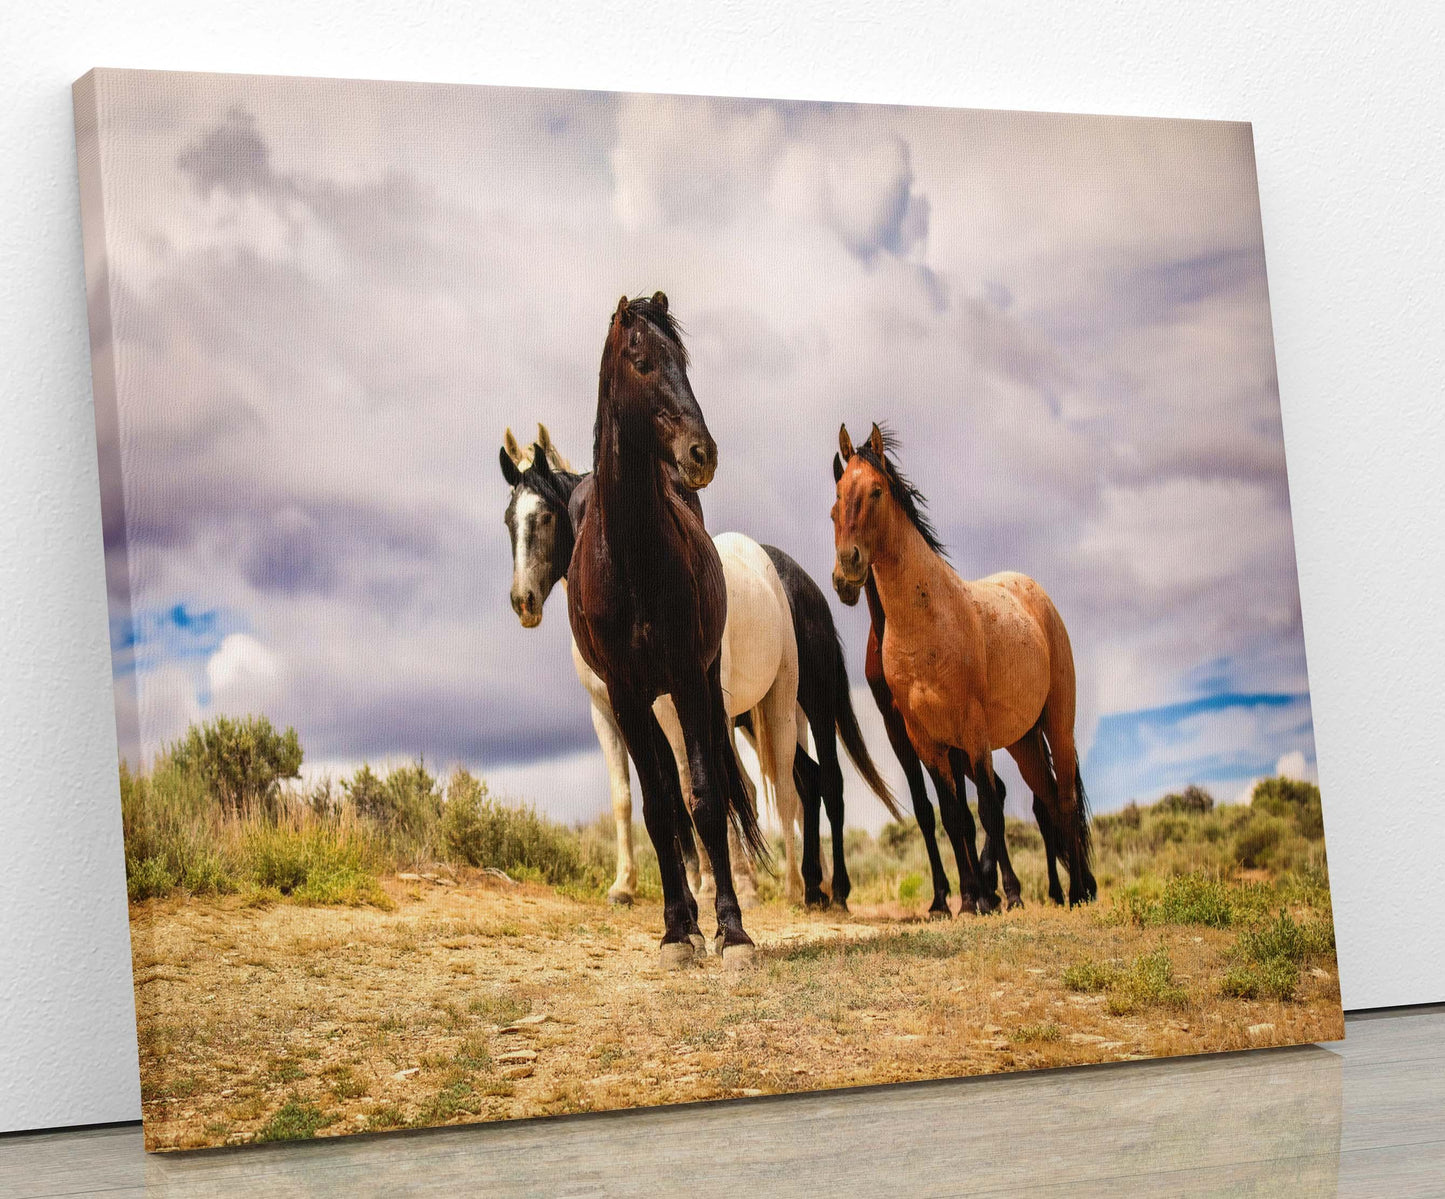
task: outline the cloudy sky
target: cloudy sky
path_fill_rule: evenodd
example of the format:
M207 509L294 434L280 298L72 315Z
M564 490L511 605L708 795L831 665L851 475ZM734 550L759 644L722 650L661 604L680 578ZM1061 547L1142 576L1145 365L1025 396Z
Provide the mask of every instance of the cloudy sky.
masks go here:
M831 563L831 461L840 420L861 437L874 419L891 422L961 574L1024 570L1049 590L1069 626L1078 663L1085 779L1100 810L1196 781L1231 799L1279 764L1312 778L1314 749L1250 128L1239 124L109 71L97 81L97 122L81 121L84 202L121 753L147 759L198 717L254 711L299 729L312 771L424 758L479 769L504 791L569 820L606 808L606 777L568 651L564 596L555 592L540 630L522 631L509 607L510 564L497 451L508 424L526 438L541 419L574 462L588 458L601 344L618 295L667 290L693 355L692 383L721 450L719 475L702 497L710 526L781 545L826 585ZM867 613L836 605L867 734L889 774L898 775L861 678ZM876 828L883 810L854 784L850 819Z

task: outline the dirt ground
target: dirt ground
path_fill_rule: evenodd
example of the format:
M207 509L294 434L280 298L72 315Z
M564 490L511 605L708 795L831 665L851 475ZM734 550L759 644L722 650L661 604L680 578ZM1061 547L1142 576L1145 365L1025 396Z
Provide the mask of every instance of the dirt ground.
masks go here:
M754 969L728 973L716 957L676 973L657 969L661 906L644 902L629 910L559 895L548 888L485 878L452 886L426 881L384 880L395 909L247 905L238 899L158 900L132 906L146 1145L163 1150L342 1134L411 1125L471 1122L1338 1039L1344 1035L1335 971L1306 970L1295 1002L1228 1000L1217 993L1235 934L1191 925L1145 929L1105 922L1107 902L1071 913L1036 905L1000 916L925 923L921 912L892 907L813 915L773 901L744 915L761 953ZM1114 1014L1105 995L1074 993L1061 981L1064 969L1080 959L1129 961L1165 943L1186 998Z

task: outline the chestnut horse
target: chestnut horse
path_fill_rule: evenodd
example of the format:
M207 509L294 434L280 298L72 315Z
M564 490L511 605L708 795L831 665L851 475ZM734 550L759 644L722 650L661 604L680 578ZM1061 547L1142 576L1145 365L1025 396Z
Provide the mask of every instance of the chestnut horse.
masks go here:
M663 292L649 299L621 299L611 318L602 354L594 441L593 486L577 535L569 570L568 609L573 638L585 663L602 679L640 782L645 824L657 855L664 897L664 933L659 954L664 967L682 967L703 947L695 902L686 880L680 839L688 833L679 776L668 742L651 708L658 696L671 695L682 731L693 797L692 819L715 869L716 949L729 967L751 961L754 945L744 930L729 859L728 823L754 859L767 859L766 845L744 787L733 750L719 671L728 600L720 556L698 513L679 494L674 478L690 491L707 487L717 470L717 449L687 378L688 357Z
M979 818L996 853L1010 907L1019 903L1019 887L1006 851L1001 790L992 768L992 750L1007 748L1048 818L1039 822L1048 852L1062 849L1070 874L1069 903L1094 899L1088 811L1074 744L1075 678L1072 651L1062 618L1041 586L1024 575L1009 571L966 583L945 561L929 525L919 511L920 496L888 457L892 447L876 423L866 444L857 451L843 426L835 469L837 496L832 511L835 533L834 586L843 602L852 604L871 577L883 623L880 651L883 675L912 747L938 787L944 822L958 858L964 897L982 914L998 904L975 852L973 822L962 793L964 777L973 777L979 793Z

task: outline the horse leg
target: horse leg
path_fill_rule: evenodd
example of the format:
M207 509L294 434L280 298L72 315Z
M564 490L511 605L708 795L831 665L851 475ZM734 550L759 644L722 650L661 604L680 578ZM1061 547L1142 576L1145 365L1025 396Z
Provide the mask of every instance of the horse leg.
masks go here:
M848 911L848 897L853 891L853 881L848 876L848 859L842 836L842 768L838 762L838 713L833 694L825 691L825 702L812 724L818 759L815 774L815 786L822 804L828 813L828 827L832 832L832 905L842 912ZM799 732L798 758L813 762L802 749L803 733Z
M1056 828L1051 809L1057 805L1056 787L1040 731L1036 729L1008 749L1026 784L1033 793L1033 809L1045 847L1049 887L1048 892L1051 902L1063 906L1064 898L1058 874L1057 865L1059 829Z
M951 889L938 844L934 809L925 789L921 764L910 748L910 758L905 764L905 772L909 785L917 824L924 842L929 861L934 893L929 910L930 919L950 919L952 915L949 899Z
M791 902L797 903L805 901L807 891L799 861L797 827L802 822L802 803L794 782L794 768L797 745L796 667L784 666L754 710L757 719L756 740L760 755L760 766L773 787L784 840L786 895Z
M824 733L816 736L816 743L821 800L827 812L832 836L832 907L847 911L847 900L851 890L851 881L847 871L844 838L844 815L843 778L838 754L835 728L830 724Z
M1089 834L1087 826L1087 813L1082 800L1080 775L1072 725L1072 710L1067 713L1067 721L1051 699L1045 706L1042 719L1044 735L1053 761L1058 797L1057 821L1060 840L1066 848L1069 874L1069 906L1092 901L1097 896L1097 886L1089 868Z
M986 851L991 847L996 856L997 868L1001 874L1006 907L1010 909L1023 907L1019 881L1013 869L1008 851L1005 834L1004 806L1005 790L1002 782L994 775L990 753L984 753L978 761L972 763L978 798L979 821L984 827L986 838ZM955 778L963 778L969 761L962 750L955 749L950 752L951 767ZM984 872L981 864L984 885L990 892L995 887L994 874Z
M810 721L802 706L802 691L795 709L796 743L792 766L793 787L799 798L803 837L802 866L805 906L809 908L825 908L831 898L822 890L821 836L820 829L822 796L819 764L807 753L807 733Z
M664 930L660 954L663 968L676 968L694 959L694 945L689 936L694 921L688 903L689 895L679 850L679 824L680 792L672 766L659 752L662 735L648 701L612 691L612 701L618 724L637 769L642 792L644 822L657 855L664 899Z
M736 830L730 822L728 827L734 886L742 909L747 910L757 905L757 890L756 867L740 841ZM724 758L734 785L745 794L748 804L755 816L757 812L756 788L747 771L743 770L737 756L734 743L729 733L729 752Z
M699 909L692 881L698 872L699 850L695 840L691 814L687 803L686 774L679 776L669 739L660 721L654 719L653 725L656 758L661 774L662 782L669 790L675 810L675 839L684 870L683 885L689 920L688 929L689 938L698 955L705 956L705 939L698 924Z
M976 831L973 819L967 805L955 790L953 780L946 777L940 769L930 766L929 771L939 798L939 805L943 823L953 847L959 871L962 903L961 911L971 907L980 915L990 914L999 908L998 896L987 892L983 889L976 849Z
M870 633L865 672L870 689L884 722L886 734L905 775L917 824L928 854L933 888L933 899L929 909L930 919L949 919L953 915L949 904L950 886L938 846L934 810L925 788L922 764L908 736L905 724L884 678L874 636Z
M595 697L591 707L592 722L607 766L615 828L617 860L616 879L606 894L610 903L630 906L633 902L637 885L637 871L633 848L632 801L627 750L620 731L606 701L599 703Z
M695 804L687 758L680 728L677 723L675 710L669 702L658 702L670 714L665 724L659 720L659 727L666 737L666 752L673 760L683 805L678 838L690 893L704 900L712 897L715 893L713 869L706 850L693 838L692 809Z
M1038 793L1033 795L1033 811L1045 846L1049 900L1056 905L1063 906L1064 899L1057 866L1056 835L1047 805Z
M742 927L741 912L732 878L728 840L729 775L725 757L731 750L728 720L722 698L718 662L714 661L706 676L678 689L672 694L686 745L695 802L692 819L713 863L716 888L717 943L726 964L744 965L751 957L753 943ZM740 795L735 802L744 802Z
M803 832L802 867L805 906L812 908L826 908L830 897L822 891L821 836L820 831L822 804L820 767L800 744L796 746L793 768L794 785L802 807Z

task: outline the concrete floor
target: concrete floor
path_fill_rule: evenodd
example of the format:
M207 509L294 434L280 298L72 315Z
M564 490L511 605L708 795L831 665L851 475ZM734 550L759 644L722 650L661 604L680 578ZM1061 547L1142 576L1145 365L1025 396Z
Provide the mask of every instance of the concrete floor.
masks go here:
M496 1125L146 1157L138 1124L0 1137L0 1196L345 1196L457 1193L493 1196L770 1195L1009 1196L1246 1195L1445 1196L1445 1010L1444 1006L1351 1016L1344 1043L1233 1054Z

